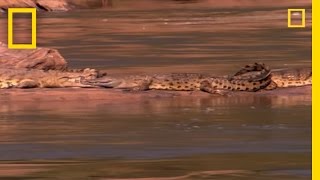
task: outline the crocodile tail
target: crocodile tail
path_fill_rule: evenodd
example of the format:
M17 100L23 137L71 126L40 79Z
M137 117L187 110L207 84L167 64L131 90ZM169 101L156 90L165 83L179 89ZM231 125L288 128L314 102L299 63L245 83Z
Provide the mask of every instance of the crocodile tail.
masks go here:
M272 73L272 79L277 85L277 87L294 87L308 85L312 85L312 69L307 67L305 68L290 69L274 70Z
M263 63L255 63L253 64L249 64L245 66L242 68L232 76L231 75L230 80L240 79L243 80L259 81L264 79L267 78L271 78L271 72L270 68Z

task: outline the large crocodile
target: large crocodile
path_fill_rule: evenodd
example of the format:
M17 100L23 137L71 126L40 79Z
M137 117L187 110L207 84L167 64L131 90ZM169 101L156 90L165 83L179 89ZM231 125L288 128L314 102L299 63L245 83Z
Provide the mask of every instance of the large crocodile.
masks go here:
M97 86L105 87L110 88L114 88L136 90L151 90L149 89L166 90L189 91L199 90L211 93L223 93L224 90L231 91L256 91L269 85L271 81L270 69L261 63L257 63L246 66L233 76L226 76L222 77L214 76L209 74L191 73L182 73L164 74L160 75L158 74L150 76L148 75L138 75L130 76L119 78L108 76L103 77L88 81L88 83Z
M31 88L60 87L91 87L93 86L85 83L86 80L91 80L105 75L94 69L87 68L82 70L73 69L69 70L68 65L66 61L62 56L56 49L46 48L41 48L41 47L31 50L16 50L8 49L6 44L0 42L0 89L9 88Z
M51 70L47 71L34 69L16 69L0 68L0 89L17 88L45 88L68 87L94 87L91 85L84 82L95 79L105 75L106 74L100 74L97 70L88 68L81 70L75 70L61 71Z
M90 84L103 87L136 90L152 90L150 89L163 90L190 91L199 90L211 93L225 94L225 92L232 91L256 91L264 89L268 90L285 87L311 85L312 74L311 68L285 69L272 71L263 64L259 63L246 66L232 76L227 76L219 77L206 74L194 73L167 74L159 75L141 75L122 77L115 77L107 76L88 81Z
M263 89L274 89L280 87L300 86L312 84L312 75L311 68L289 69L272 71L262 63L256 63L244 67L232 76L227 76L219 77L206 74L192 73L169 74L148 76L146 75L139 75L120 78L111 77L100 73L95 69L73 70L62 71L50 70L48 71L35 69L17 68L0 68L0 89L9 88L36 88L69 87L99 87L121 88L135 90L146 90L150 89L188 91L199 90L211 93L215 93L224 94L224 91L257 91Z

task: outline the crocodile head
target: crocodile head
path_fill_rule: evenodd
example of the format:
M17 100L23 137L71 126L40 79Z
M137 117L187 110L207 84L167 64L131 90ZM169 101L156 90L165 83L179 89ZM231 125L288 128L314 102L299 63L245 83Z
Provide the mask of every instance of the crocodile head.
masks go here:
M96 79L92 80L89 80L85 82L90 85L102 87L107 88L115 88L119 86L119 85L123 83L124 82L120 79L111 77L105 77Z
M79 76L77 77L62 77L58 79L58 83L56 84L60 85L57 87L95 87L91 85L86 83L86 81L84 77L83 76Z
M91 85L96 86L107 88L129 89L142 89L140 90L147 88L151 81L151 77L150 76L142 75L134 75L136 76L117 77L106 76L104 77L98 78L91 80L86 81L87 83Z
M47 88L54 87L97 87L93 85L88 83L88 81L92 80L100 76L98 71L94 69L86 68L87 69L77 71L59 72L55 71L51 71L45 76L40 79L40 87L49 87Z

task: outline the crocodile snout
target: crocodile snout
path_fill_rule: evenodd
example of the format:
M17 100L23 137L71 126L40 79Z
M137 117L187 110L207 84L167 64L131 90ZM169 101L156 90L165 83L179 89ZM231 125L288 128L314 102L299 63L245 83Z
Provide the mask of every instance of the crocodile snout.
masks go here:
M114 79L110 77L102 77L104 78L99 78L91 80L87 80L86 83L87 84L100 87L109 88L114 88L118 86L118 85L122 83L121 82L116 80L117 79Z

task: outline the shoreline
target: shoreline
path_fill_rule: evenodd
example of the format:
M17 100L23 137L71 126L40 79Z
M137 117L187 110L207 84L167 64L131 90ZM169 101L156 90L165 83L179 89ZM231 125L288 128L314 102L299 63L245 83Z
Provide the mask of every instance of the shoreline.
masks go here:
M233 97L263 97L286 96L292 97L297 96L309 96L311 101L311 86L302 86L304 87L281 88L273 90L268 91L248 92L232 92L227 96L223 96L216 94L211 94L199 91L176 91L154 90L133 92L129 92L118 89L94 88L74 88L30 89L4 89L0 90L0 102L6 102L11 101L20 102L25 101L32 102L43 101L41 102L52 101L100 101L112 102L116 101L127 102L141 100L146 99L169 98L196 98Z

